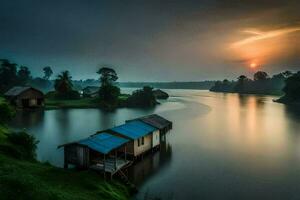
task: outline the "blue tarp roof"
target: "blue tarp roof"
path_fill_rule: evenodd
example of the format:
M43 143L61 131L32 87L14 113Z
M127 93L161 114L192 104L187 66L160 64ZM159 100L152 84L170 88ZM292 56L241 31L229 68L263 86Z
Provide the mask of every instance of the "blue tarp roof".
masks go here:
M92 149L98 152L105 154L109 153L110 151L119 147L129 141L128 139L123 138L112 135L104 132L104 133L97 134L87 138L79 141L78 144L81 144L87 146Z
M132 139L137 139L146 135L158 129L145 123L141 121L132 121L125 124L109 129L115 132L125 136Z

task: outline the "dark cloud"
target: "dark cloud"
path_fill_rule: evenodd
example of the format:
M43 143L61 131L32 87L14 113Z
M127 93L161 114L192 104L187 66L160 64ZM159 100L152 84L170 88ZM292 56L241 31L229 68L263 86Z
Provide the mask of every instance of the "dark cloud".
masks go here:
M74 78L85 78L96 75L97 63L110 63L116 66L122 80L196 80L231 76L235 78L236 74L232 74L233 68L236 73L243 73L243 68L236 68L239 63L233 62L224 49L232 41L242 39L243 35L239 34L240 29L251 27L264 30L297 25L300 19L298 11L300 7L298 1L260 0L188 0L184 1L178 0L125 1L75 0L54 0L50 1L26 0L2 0L0 10L0 55L32 67L36 75L40 72L42 67L46 65L52 65L57 72L65 68L71 70ZM282 60L294 66L296 62L295 55L299 56L297 48L289 48L292 52ZM271 73L284 68L276 67L267 68ZM280 60L275 65L283 64Z

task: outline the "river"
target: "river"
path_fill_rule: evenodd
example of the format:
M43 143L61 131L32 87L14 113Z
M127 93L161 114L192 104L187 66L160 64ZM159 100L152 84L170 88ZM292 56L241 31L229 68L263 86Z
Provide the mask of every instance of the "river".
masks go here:
M138 187L140 192L133 198L142 199L146 196L159 197L166 199L184 200L189 199L281 199L300 199L300 111L272 101L276 97L270 96L246 95L216 93L196 90L166 90L171 96L168 100L164 101L154 109L132 109L124 108L111 112L106 112L96 109L79 109L57 110L18 113L11 126L18 129L25 129L36 137L39 141L37 154L40 161L48 161L57 166L63 166L63 154L62 149L57 149L58 145L86 137L100 130L124 123L125 120L149 114L156 113L168 119L173 121L173 130L169 133L161 151L146 157L131 168L129 172L130 178Z

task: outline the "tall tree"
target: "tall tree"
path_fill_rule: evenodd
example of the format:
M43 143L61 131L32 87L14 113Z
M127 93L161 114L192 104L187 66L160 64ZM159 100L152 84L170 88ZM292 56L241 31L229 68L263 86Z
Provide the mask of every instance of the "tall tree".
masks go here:
M55 79L55 84L54 86L56 91L61 94L67 93L71 91L72 91L72 79L71 81L72 77L70 75L69 71L62 71L64 72L60 72L62 73L58 75L56 81Z
M102 67L96 72L100 75L100 79L101 85L105 86L106 85L112 85L116 80L117 82L118 77L117 74L114 69L106 67Z
M245 84L248 79L245 75L242 75L238 77L238 80L234 90L237 92L244 92L245 88Z
M31 73L29 69L27 69L29 68L25 66L21 66L17 73L18 81L20 85L25 85L30 81L32 77L31 78Z
M118 78L117 74L114 69L106 67L102 67L96 72L100 75L100 79L101 85L99 91L99 97L103 106L108 108L112 108L116 107L118 103L118 99L120 94L120 88L114 85L114 83Z
M255 73L254 76L254 81L259 81L266 80L268 78L268 74L267 73L262 71L259 71Z
M47 80L49 80L53 73L53 72L50 66L47 66L43 68L44 76L43 78Z
M17 64L13 63L6 59L0 59L0 92L5 92L12 87L16 85L18 81L17 74Z

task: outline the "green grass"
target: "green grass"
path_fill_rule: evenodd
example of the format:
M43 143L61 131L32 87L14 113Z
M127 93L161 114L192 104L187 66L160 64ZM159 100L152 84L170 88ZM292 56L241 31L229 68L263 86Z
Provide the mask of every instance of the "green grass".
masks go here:
M72 108L101 108L100 101L98 98L82 98L74 100L66 100L52 99L46 98L45 105L45 109L53 109ZM124 94L123 94L119 96L119 101L125 101L128 97L130 95Z
M3 103L5 100L1 95L0 98L0 103Z
M69 108L95 108L99 107L99 105L96 98L80 98L82 99L72 100L64 100L50 99L46 99L45 104L45 108L48 109L52 109Z
M79 199L100 200L104 199L121 200L129 199L128 188L119 183L115 182L105 182L102 178L102 176L91 171L84 171L66 170L43 163L16 159L3 152L3 148L0 148L0 191L1 199L33 199L31 200L40 199L58 199L75 200ZM5 135L10 131L4 126L0 126L0 146L3 147L17 148L5 140L6 136Z

